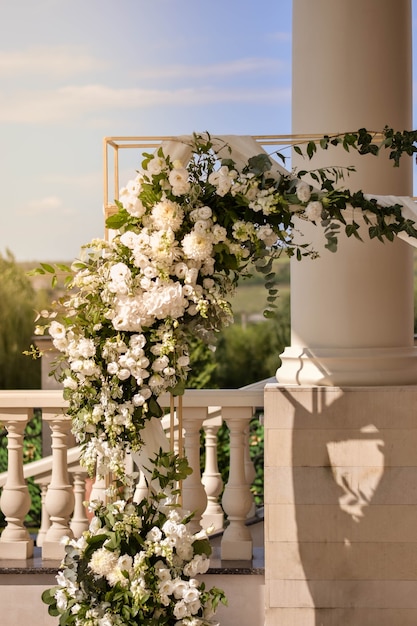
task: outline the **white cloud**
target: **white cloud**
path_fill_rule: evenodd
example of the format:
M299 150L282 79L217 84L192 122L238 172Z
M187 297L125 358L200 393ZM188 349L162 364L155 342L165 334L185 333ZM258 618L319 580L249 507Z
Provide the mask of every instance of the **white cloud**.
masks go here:
M62 215L68 215L72 213L72 211L64 206L62 199L57 196L47 196L42 198L30 201L17 212L20 214L30 215L32 216L54 214L58 213Z
M198 88L166 89L114 88L103 85L93 85L79 86L73 85L50 91L21 92L0 97L0 122L35 123L51 124L73 121L92 113L96 116L110 110L118 111L162 106L167 107L178 106L182 107L231 103L251 103L271 105L276 104L289 103L291 98L291 88L271 88L255 89L251 87L228 88L210 87Z
M229 78L232 76L240 76L244 74L250 74L257 75L267 73L267 74L276 75L283 70L290 69L291 66L279 59L269 58L244 58L231 61L206 65L167 65L155 67L143 67L138 69L134 76L141 78L151 78L155 79L168 78L174 79L183 78L191 79L224 78Z
M102 183L102 171L95 172L86 173L70 175L72 174L47 174L42 177L42 180L49 185L63 185L78 189L89 190L96 190Z
M10 75L14 77L20 75L40 75L50 77L66 77L81 74L104 68L104 63L77 47L65 46L45 47L36 47L23 50L0 51L0 75Z

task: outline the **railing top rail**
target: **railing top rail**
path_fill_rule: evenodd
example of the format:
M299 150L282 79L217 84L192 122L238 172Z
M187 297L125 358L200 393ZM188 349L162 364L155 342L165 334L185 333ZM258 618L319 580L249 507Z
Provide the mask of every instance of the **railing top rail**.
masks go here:
M183 397L183 407L210 407L214 406L231 407L262 407L264 403L263 396L264 392L263 389L187 389ZM61 390L0 390L0 409L21 408L60 408L64 409L68 406L68 402L63 398L63 394ZM161 395L160 400L161 407L170 407L170 395L166 393Z

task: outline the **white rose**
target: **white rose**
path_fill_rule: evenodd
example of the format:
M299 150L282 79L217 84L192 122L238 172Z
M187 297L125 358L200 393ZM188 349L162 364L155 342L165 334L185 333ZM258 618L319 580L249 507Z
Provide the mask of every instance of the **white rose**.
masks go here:
M54 321L50 324L49 331L50 335L55 339L61 339L65 338L66 331L64 325L56 321Z
M181 601L175 604L174 610L174 614L177 619L183 619L183 618L188 616L189 615L189 611L185 602L181 600Z
M166 167L166 161L162 157L154 156L148 163L147 167L147 171L152 175L156 175L160 174L162 170Z
M118 371L117 375L120 381L121 380L126 380L130 377L131 373L130 370L126 369L127 368L123 368Z
M188 180L188 171L184 168L175 168L170 172L169 177L169 181L172 187L172 193L176 196L185 195L190 189L190 184Z
M66 388L73 390L77 389L78 385L78 384L74 379L70 377L66 377L63 381L63 385L65 389Z
M212 212L211 208L207 206L203 206L203 207L198 208L197 213L198 211L198 218L203 220L207 220L208 219L212 216Z
M309 201L311 196L311 190L310 185L302 181L301 181L297 183L296 192L297 197L300 201L304 203Z
M160 528L156 527L154 527L147 533L146 538L147 540L153 542L157 542L161 541L162 535Z
M307 206L304 212L305 217L309 220L314 222L320 220L322 215L323 207L322 203L319 201L311 201Z

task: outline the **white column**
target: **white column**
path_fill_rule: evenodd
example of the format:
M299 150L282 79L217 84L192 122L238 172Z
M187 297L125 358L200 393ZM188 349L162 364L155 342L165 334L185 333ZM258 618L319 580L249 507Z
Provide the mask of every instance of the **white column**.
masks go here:
M337 254L327 252L319 238L314 240L321 259L292 264L291 287L292 328L291 346L285 350L277 377L280 384L267 386L265 398L265 517L266 611L265 626L288 623L309 626L415 623L417 578L407 561L413 550L413 520L417 513L413 475L415 463L412 443L416 433L414 410L417 378L416 352L413 346L413 278L411 249L400 241L382 244L365 238L363 243L341 237ZM293 0L293 134L329 134L364 128L380 130L386 125L400 130L411 128L411 1L401 0ZM320 151L311 163L295 158L294 166L305 168L329 165L355 165L358 172L347 181L347 188L380 195L411 195L411 161L395 169L386 155L361 157L339 148L328 152ZM302 223L306 241L313 235Z
M319 229L302 221L300 225L307 241L313 240L321 258L314 260L293 261L291 267L291 345L282 354L282 365L277 374L278 382L288 384L360 385L411 384L417 382L417 360L413 342L413 260L411 247L398 240L392 244L369 240L366 233L362 243L341 234L338 253L327 252ZM397 2L374 0L293 0L293 133L328 134L365 128L380 130L386 125L398 129L411 128L411 7L408 1ZM386 153L376 157L346 153L341 147L319 152L310 163L294 154L293 165L308 169L330 165L354 165L357 171L345 183L349 189L384 195L412 195L412 160L404 158L400 168L394 168Z

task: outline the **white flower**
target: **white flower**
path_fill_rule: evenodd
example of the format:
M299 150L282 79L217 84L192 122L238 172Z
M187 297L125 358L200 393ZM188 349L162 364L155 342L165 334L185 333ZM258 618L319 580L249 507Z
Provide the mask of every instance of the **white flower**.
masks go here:
M62 612L66 610L68 602L68 598L66 593L64 589L59 589L55 592L55 596L57 603L57 605L58 609L62 611Z
M186 194L190 189L190 184L188 178L188 173L187 169L183 167L179 167L172 170L169 175L169 182L172 187L172 191L173 195L178 196Z
M63 380L63 387L69 389L74 390L78 388L78 384L75 379L69 376Z
M220 196L225 196L230 190L233 183L234 178L237 176L237 172L235 170L231 170L226 166L222 166L216 171L211 173L208 178L208 182L216 187L216 193Z
M304 214L307 219L314 222L320 220L322 215L323 207L322 203L319 201L311 201L305 209Z
M117 552L112 552L103 547L93 552L89 564L89 566L93 573L101 577L106 577L116 567L119 555Z
M215 224L212 229L213 242L216 243L223 241L225 241L227 237L227 232L225 228L217 224Z
M194 577L199 574L203 574L207 572L210 562L208 558L204 555L195 555L191 561L184 566L184 572L187 576Z
M190 613L189 609L186 604L182 599L181 601L176 603L174 607L174 614L177 619L182 619L190 615Z
M94 516L91 520L89 526L89 531L92 535L96 534L100 529L101 531L102 526L101 522L99 518Z
M152 175L157 175L161 173L166 167L166 162L164 158L158 156L154 156L153 158L149 160L147 167L147 172L151 174Z
M301 201L299 202L305 203L309 201L311 196L311 190L310 185L300 180L297 184L296 188L296 192L297 198Z
M151 211L152 218L155 228L165 230L172 229L174 232L178 230L182 224L184 213L182 207L178 203L167 200L163 200L152 207L152 213Z
M152 369L157 372L161 372L162 371L166 368L169 363L169 358L165 355L158 357L152 364Z
M161 541L162 537L162 533L160 528L156 527L154 527L147 533L146 537L147 541L153 542L157 542Z
M198 217L199 219L203 220L207 220L212 217L212 209L208 206L204 206L197 209Z
M211 236L197 233L193 231L183 237L182 246L185 254L188 258L203 261L211 255L213 246Z
M184 542L180 542L176 547L176 552L181 559L185 561L189 561L193 556L193 549L192 544Z
M110 279L116 282L120 281L124 281L131 277L131 271L125 263L120 262L111 266L110 271Z
M65 326L63 324L56 321L52 321L49 327L49 333L53 338L58 340L63 339L65 338L66 334Z

